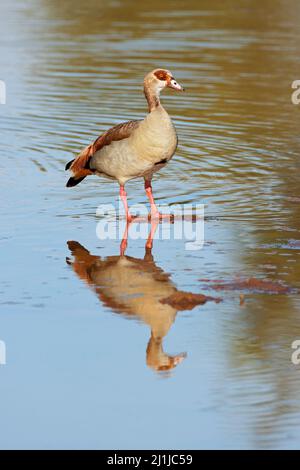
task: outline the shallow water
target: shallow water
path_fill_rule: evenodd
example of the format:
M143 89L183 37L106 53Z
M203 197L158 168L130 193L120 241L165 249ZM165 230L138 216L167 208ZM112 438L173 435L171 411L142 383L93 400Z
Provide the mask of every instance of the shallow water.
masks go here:
M300 338L300 214L299 107L291 103L291 83L299 78L300 6L296 0L192 1L152 2L76 0L2 0L0 8L0 77L7 85L7 105L0 105L1 244L0 303L0 339L6 343L6 365L0 366L0 448L298 448L300 439L300 368L291 363L291 342ZM151 252L145 252L145 239L129 239L126 258L119 258L119 240L99 240L95 231L102 218L95 213L99 204L118 204L117 184L93 178L72 189L65 189L64 163L106 128L123 120L144 117L146 108L140 85L146 72L157 66L168 68L187 89L185 95L166 92L162 101L174 120L180 143L173 161L153 181L158 204L205 204L205 243L202 250L186 251L185 240L156 238ZM214 282L233 282L237 279L267 279L289 290L283 294L264 290L213 290ZM212 301L184 310L183 306L160 302L177 292L184 297L190 291L224 299L219 304ZM128 183L129 205L146 203L141 180Z

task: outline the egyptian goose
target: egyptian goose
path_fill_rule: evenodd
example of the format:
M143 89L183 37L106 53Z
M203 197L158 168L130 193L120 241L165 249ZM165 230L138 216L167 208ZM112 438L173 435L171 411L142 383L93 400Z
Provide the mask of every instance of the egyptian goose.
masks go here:
M73 160L66 165L66 170L70 169L73 175L68 181L66 187L72 187L81 182L86 176L94 174L117 180L120 186L120 196L124 204L127 220L132 220L128 209L126 192L124 186L127 181L138 177L143 177L145 182L145 189L151 205L151 218L159 218L160 215L154 201L151 184L153 174L165 166L174 155L177 145L177 135L170 117L160 102L160 93L164 88L168 87L178 91L183 91L183 87L175 80L170 71L162 69L155 69L144 77L144 93L148 103L149 114L142 120L133 120L114 126L99 137L93 143L89 145Z

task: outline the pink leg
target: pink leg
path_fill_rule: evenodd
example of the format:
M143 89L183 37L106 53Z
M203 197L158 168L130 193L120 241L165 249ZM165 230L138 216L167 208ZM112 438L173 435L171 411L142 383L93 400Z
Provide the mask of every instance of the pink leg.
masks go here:
M128 235L129 227L131 223L131 221L129 220L127 220L125 229L122 240L120 246L120 256L124 256L127 248L128 240Z
M145 190L148 198L150 202L151 212L151 219L158 219L160 218L160 214L155 203L153 195L152 190L151 182L149 180L145 180Z
M162 214L159 212L154 200L151 183L149 180L145 180L145 190L147 195L150 202L151 210L151 219L167 219L171 221L172 219L172 215L166 214Z
M131 221L132 218L129 212L127 200L127 194L123 185L120 185L120 197L123 203L126 215L126 219L129 221Z
M157 218L152 221L151 222L151 227L150 231L146 244L145 248L151 251L152 249L153 243L153 239L159 222L158 218Z

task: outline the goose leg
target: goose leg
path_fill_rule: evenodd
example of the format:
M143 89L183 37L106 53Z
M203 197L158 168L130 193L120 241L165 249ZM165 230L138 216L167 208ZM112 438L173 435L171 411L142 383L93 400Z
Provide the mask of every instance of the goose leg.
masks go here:
M122 240L120 246L120 256L124 256L125 254L126 248L127 250L128 238L129 227L132 221L128 220L126 221L126 225Z
M152 191L151 181L145 179L145 190L150 203L151 211L151 219L158 219L162 216L161 215L159 212L155 203Z
M132 218L129 212L127 200L127 194L125 190L124 185L120 185L120 190L119 194L124 206L127 221L131 221L132 219Z
M173 219L172 215L166 214L162 214L159 212L157 207L155 203L152 191L151 180L149 180L145 179L145 190L147 195L150 202L151 209L150 216L152 220L155 219L159 220L160 219L167 219L170 221L174 220Z
M152 221L151 219L151 227L149 235L145 245L146 253L150 253L151 255L151 251L153 246L153 240L159 221L157 218Z

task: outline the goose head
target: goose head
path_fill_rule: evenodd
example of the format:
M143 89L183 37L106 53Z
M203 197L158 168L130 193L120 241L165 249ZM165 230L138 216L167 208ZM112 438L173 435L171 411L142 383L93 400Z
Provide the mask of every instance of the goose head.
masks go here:
M168 354L164 352L163 348L162 343L163 338L153 336L155 335L151 331L151 337L148 343L146 355L146 360L148 367L152 368L154 371L159 372L169 371L174 368L179 364L186 358L187 354L184 352L173 356Z
M177 91L184 91L184 88L178 83L169 70L163 69L155 69L147 74L144 79L144 93L148 103L148 108L150 112L154 110L160 106L160 93L163 89L167 88L171 88Z
M157 97L163 89L167 88L171 88L177 91L184 91L184 89L176 80L170 71L165 69L159 69L155 69L147 74L144 80L144 88L152 91Z

